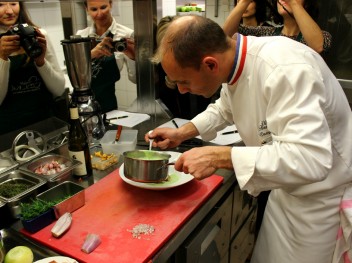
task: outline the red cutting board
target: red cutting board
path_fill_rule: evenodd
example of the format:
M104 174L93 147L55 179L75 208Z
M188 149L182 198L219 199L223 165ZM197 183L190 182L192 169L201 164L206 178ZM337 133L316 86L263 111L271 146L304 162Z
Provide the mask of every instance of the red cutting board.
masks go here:
M140 263L149 261L153 256L186 221L191 217L222 183L224 177L213 175L201 181L193 180L181 186L161 191L156 191L138 188L125 183L120 177L118 169L85 190L86 202L84 206L72 213L73 222L68 232L58 239L53 237L50 231L54 223L34 234L30 234L23 229L22 232L37 241L64 255L74 258L80 262L96 263L113 262ZM94 251L88 254L81 251L81 247L88 233L94 233L100 235L102 242ZM135 225L146 224L154 226L155 230L151 235L141 235L140 239L132 237L131 231Z

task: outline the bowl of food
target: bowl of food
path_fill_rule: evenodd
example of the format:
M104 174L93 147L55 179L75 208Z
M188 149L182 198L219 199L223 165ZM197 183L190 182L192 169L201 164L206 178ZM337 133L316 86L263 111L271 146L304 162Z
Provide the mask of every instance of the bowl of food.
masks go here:
M132 151L127 151L123 153L124 161L124 173L125 177L131 180L139 182L144 182L148 183L153 182L153 183L165 181L168 176L168 168L169 160L171 156L170 154L157 151L147 150L136 150Z
M40 177L46 179L47 181L52 183L57 182L61 182L67 179L72 173L73 168L80 164L80 162L61 155L53 154L49 154L44 156L43 156L32 161L20 167L21 171L22 170L28 171L35 174Z

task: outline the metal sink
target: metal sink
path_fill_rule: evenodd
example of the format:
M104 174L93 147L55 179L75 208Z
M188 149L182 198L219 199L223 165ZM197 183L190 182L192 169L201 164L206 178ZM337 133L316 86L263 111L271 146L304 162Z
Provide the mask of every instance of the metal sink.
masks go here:
M25 236L15 230L10 228L8 228L0 230L3 239L5 250L5 252L7 252L12 248L16 246L25 246L29 247L32 251L34 255L34 261L36 261L44 258L56 256L60 256L61 255L48 248L43 246L36 242L29 239Z

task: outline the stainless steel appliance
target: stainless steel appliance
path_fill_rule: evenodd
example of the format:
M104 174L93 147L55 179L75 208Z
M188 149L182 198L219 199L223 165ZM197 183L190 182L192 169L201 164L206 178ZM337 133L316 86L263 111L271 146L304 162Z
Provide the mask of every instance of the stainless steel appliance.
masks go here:
M82 124L87 133L90 142L92 143L94 139L98 140L102 138L105 132L105 128L101 114L101 109L99 104L95 97L91 87L91 53L90 55L92 37L71 36L69 40L62 40L61 43L63 47L67 71L69 78L74 89L72 95L72 102L77 104Z

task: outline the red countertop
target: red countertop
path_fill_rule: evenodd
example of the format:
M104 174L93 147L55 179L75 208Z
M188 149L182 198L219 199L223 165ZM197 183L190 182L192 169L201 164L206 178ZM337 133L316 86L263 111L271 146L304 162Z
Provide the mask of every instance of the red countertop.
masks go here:
M73 222L68 232L58 239L53 237L50 231L54 223L34 234L28 233L22 230L28 236L62 254L76 259L80 262L121 262L136 263L148 262L155 254L172 236L202 205L222 183L223 177L214 175L201 181L193 180L183 185L171 189L156 191L138 188L125 183L120 177L118 169L113 172L95 184L85 189L86 202L84 206L72 213ZM80 250L85 238L88 233L94 233L100 235L102 242L92 253L86 254ZM131 231L138 224L147 224L154 227L155 231L149 235L140 235L140 238L133 238Z

